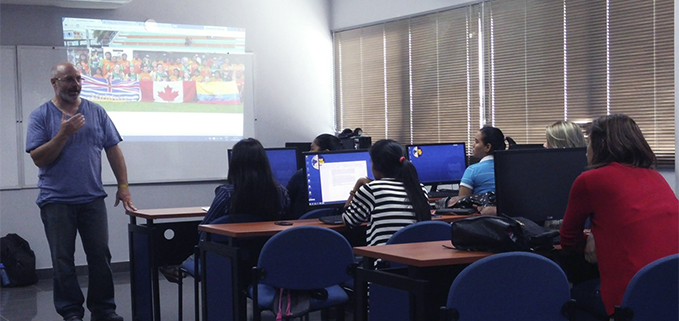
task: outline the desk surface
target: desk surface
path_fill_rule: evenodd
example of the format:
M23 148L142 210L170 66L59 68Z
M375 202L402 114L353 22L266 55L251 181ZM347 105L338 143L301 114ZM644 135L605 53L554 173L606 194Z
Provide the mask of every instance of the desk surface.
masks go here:
M381 259L396 263L419 267L427 267L444 266L464 264L469 264L494 253L482 252L463 251L444 247L444 245L448 246L452 246L451 241L440 241L416 243L398 244L393 244L377 246L372 246L354 247L355 254L376 259Z
M294 224L287 226L277 225L272 221L245 223L210 224L199 225L198 230L214 234L226 236L234 238L257 237L266 236L272 236L279 232L289 228L300 226L318 226L332 229L340 232L349 229L344 225L334 225L326 224L315 218L311 219L295 220L285 221ZM468 217L464 215L444 215L439 217L433 217L432 220L437 220L450 222Z
M287 226L277 225L272 221L245 223L211 224L199 225L198 230L214 234L226 236L234 238L272 236L286 229L299 226L319 226L328 228L339 231L349 229L344 225L334 225L326 224L317 219L305 219L301 220L288 220L292 225Z
M201 208L203 207L194 207L169 208L155 209L142 209L134 211L126 211L126 214L132 216L147 219L162 219L173 218L196 217L201 217L205 216L206 212Z

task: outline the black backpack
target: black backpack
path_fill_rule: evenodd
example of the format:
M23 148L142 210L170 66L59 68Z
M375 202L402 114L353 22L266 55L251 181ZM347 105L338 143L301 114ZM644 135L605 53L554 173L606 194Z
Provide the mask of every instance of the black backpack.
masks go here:
M38 280L36 272L36 258L27 241L16 234L10 233L0 239L0 261L4 266L5 270L10 282L8 286L23 286L35 284Z

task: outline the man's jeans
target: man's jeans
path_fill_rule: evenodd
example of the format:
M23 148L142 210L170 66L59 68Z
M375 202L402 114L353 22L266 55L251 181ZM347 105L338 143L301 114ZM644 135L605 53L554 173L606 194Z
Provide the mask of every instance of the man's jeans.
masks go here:
M74 259L76 235L79 232L87 259L89 273L87 299L87 307L95 318L115 311L116 306L114 302L114 289L110 264L111 256L108 244L108 225L106 208L103 197L89 203L81 204L48 204L41 208L41 215L50 249L53 268L54 294L54 302L57 312L65 318L84 315L84 298L76 275Z

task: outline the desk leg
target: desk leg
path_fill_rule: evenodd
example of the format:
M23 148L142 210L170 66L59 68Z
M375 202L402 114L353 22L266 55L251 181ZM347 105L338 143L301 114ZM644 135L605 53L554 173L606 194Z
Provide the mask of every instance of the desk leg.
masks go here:
M132 305L132 311L133 321L142 321L153 320L152 278L150 257L149 254L149 231L146 227L137 225L133 221L128 225L128 229L130 253L130 282Z
M161 321L160 303L159 282L159 274L157 258L157 251L153 249L157 249L156 241L156 236L155 234L157 230L152 219L147 219L147 226L149 230L148 250L149 264L151 275L152 288L153 298L153 321Z
M426 288L424 283L422 286L417 288L415 291L410 293L410 306L415 308L410 310L410 320L425 320L426 309L425 302ZM422 271L420 269L412 267L408 267L409 275L414 279L423 279Z
M362 268L357 268L354 282L355 290L355 308L354 317L356 321L364 321L368 320L367 315L368 288L368 284L366 280L366 273L364 272L374 269L374 264L375 260L364 256L362 264Z
M200 241L200 247L201 253L200 257L201 261L201 286L203 302L202 312L203 310L204 321L227 320L234 320L245 321L247 318L247 299L238 285L238 268L237 264L239 256L239 249L225 244L216 243L208 241Z

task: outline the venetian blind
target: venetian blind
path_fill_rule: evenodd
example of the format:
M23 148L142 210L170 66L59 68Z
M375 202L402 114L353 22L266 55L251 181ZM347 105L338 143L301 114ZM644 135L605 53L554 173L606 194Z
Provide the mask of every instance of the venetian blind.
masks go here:
M404 143L417 143L463 141L470 143L477 129L484 124L497 126L520 143L544 143L544 128L558 119L585 122L610 113L625 113L636 120L663 165L674 162L674 7L671 1L583 0L550 1L536 0L495 0L335 33L337 83L338 128L361 127L374 139L391 138Z

